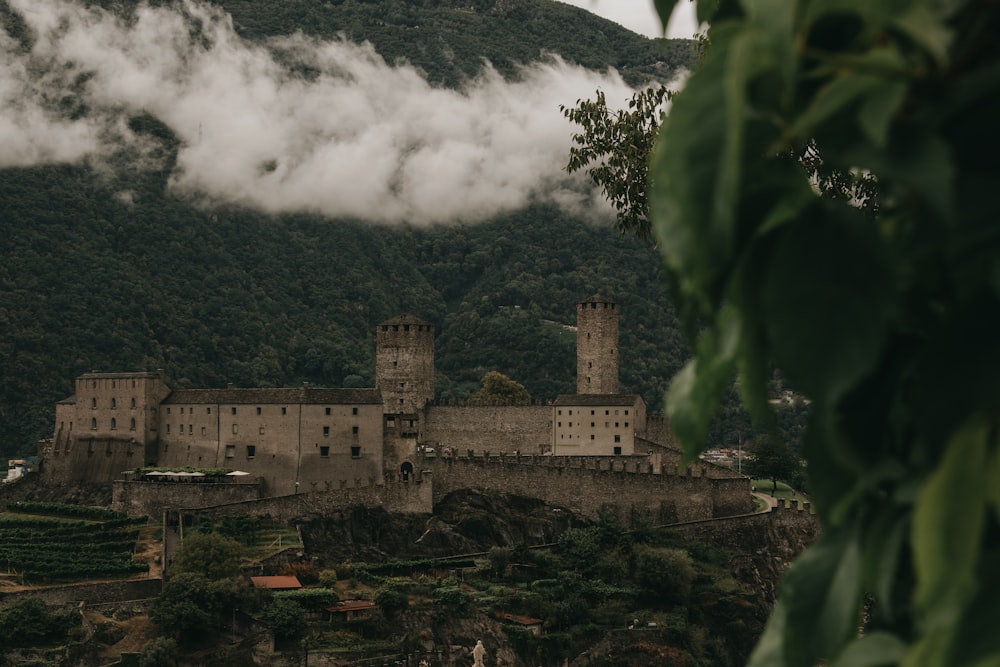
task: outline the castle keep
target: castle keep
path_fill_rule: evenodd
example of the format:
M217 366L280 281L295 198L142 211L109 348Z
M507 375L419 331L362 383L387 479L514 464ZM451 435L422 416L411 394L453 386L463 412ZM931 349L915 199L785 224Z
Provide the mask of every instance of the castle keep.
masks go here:
M548 406L434 406L434 326L412 315L402 315L376 325L376 387L362 390L312 387L253 389L234 388L170 390L162 373L88 373L77 378L75 394L57 404L54 437L42 446L43 475L50 483L73 482L108 483L122 479L123 472L146 466L181 468L219 468L239 471L259 486L254 495L265 497L383 487L390 482L414 480L433 465L421 454L434 449L440 461L468 452L561 457L640 457L649 465L662 461L670 432L660 420L648 420L641 396L618 393L618 307L614 302L596 295L577 305L577 394L560 396ZM711 477L727 477L716 470Z

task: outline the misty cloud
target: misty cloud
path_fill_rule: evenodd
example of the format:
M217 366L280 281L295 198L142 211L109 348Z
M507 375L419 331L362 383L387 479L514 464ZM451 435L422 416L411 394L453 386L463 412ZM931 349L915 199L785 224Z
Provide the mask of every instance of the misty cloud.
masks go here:
M596 74L555 59L525 68L519 81L509 83L488 67L461 90L434 88L411 66L388 66L370 46L291 35L261 45L245 42L234 32L230 18L215 8L189 1L171 8L140 7L127 21L100 10L58 0L7 0L31 28L35 40L30 54L22 54L10 35L0 34L0 167L83 161L102 164L112 155L154 156L148 139L132 134L126 119L146 111L167 125L181 142L170 186L174 192L212 202L231 202L272 212L308 211L380 222L425 223L481 220L537 200L580 209L602 205L580 177L564 173L573 128L558 110L603 88L609 100L626 100L632 92L614 72ZM67 120L66 105L77 107L76 120ZM308 79L295 72L312 71Z

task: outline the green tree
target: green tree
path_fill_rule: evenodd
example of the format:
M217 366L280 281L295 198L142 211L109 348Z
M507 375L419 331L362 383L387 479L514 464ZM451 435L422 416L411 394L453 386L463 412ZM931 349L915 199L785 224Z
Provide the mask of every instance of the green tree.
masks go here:
M179 634L202 631L214 624L215 617L212 612L212 598L209 592L209 580L198 573L174 574L164 589L150 607L150 617L156 625L165 631Z
M585 170L616 210L618 231L623 235L633 233L644 240L650 237L648 193L648 162L658 127L662 121L665 105L675 93L664 86L652 86L637 91L628 102L628 109L613 111L608 107L605 94L598 90L595 100L578 100L576 108L560 107L565 117L582 127L582 131L574 135L567 171Z
M750 444L748 449L751 456L744 459L743 466L744 473L753 478L764 479L770 479L772 483L771 495L775 496L777 481L791 482L801 468L799 460L787 445L781 439L764 437Z
M303 635L306 627L304 609L293 600L281 598L275 598L263 607L259 615L262 621L272 628L276 641L285 642L299 638Z
M785 575L775 610L751 661L752 665L991 665L1000 663L1000 636L976 625L982 619L1000 617L1000 604L993 592L1000 583L1000 351L993 336L1000 317L1000 202L993 191L1000 169L983 139L992 135L1000 109L1000 5L984 1L901 0L882 4L858 0L697 0L699 18L710 21L709 48L661 127L650 168L652 222L687 330L694 333L695 356L670 385L667 412L690 462L704 446L709 421L737 372L742 398L758 419L772 418L766 387L770 368L778 368L812 403L803 447L809 486L825 531ZM878 206L863 208L853 199L822 196L794 159L812 143L826 168L845 174L869 174L878 182ZM663 17L676 2L657 0ZM868 599L865 633L856 632Z
M15 601L0 610L0 646L21 647L33 647L64 639L72 623L78 622L78 614L74 611L50 613L42 599L37 597L31 597Z
M178 654L178 647L177 643L174 639L162 637L157 637L146 644L141 651L138 659L139 667L174 667Z
M472 405L488 405L492 404L509 405L526 405L531 403L531 396L523 385L496 371L490 371L483 376L481 389L471 396L470 401Z
M186 536L175 556L171 569L172 574L193 573L201 574L210 579L221 579L238 575L240 558L242 547L237 541L215 533L192 532Z
M652 595L669 605L685 605L690 596L695 576L693 561L688 553L682 550L658 548L644 546L637 549L635 553L635 576L638 583Z

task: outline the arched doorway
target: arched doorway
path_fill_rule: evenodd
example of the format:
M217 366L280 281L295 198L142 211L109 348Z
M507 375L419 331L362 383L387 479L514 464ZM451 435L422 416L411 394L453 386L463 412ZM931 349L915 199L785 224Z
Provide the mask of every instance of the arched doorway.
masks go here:
M400 471L401 477L403 481L409 481L413 473L414 469L412 463L406 460L400 467Z

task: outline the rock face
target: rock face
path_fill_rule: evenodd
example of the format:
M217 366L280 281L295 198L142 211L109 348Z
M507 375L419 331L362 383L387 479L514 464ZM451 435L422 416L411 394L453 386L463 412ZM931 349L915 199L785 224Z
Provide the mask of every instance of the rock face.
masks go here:
M376 560L384 558L414 558L484 552L495 546L536 545L554 542L566 528L582 525L569 511L548 505L539 500L507 495L485 495L472 490L461 490L448 495L438 506L434 515L407 515L391 514L379 508L358 508L319 520L310 521L302 526L303 539L308 552L328 565L347 560Z

